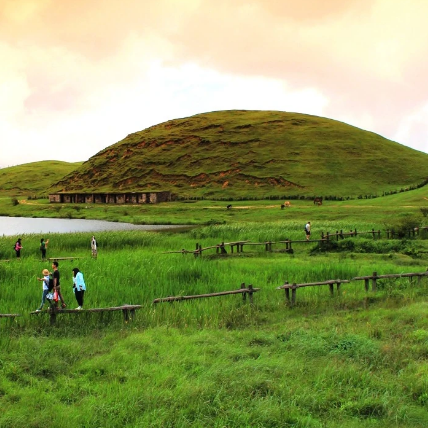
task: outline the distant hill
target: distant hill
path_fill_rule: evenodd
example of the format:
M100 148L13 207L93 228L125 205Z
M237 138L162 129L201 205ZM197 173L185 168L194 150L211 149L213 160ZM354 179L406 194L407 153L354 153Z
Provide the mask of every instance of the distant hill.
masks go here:
M129 135L123 140L104 149L52 186L51 191L110 191L169 190L178 196L216 198L267 197L277 195L328 195L356 197L361 194L377 194L422 183L428 176L428 155L384 138L378 135L334 120L303 114L272 111L219 111L166 122Z
M49 187L82 164L81 162L73 163L49 160L51 161L44 161L29 163L11 167L0 169L0 191L3 195L18 196L36 196L47 195Z

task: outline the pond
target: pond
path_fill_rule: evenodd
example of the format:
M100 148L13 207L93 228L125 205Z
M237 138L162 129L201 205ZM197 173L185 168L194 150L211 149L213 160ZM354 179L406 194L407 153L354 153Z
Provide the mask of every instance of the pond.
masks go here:
M41 218L7 217L0 216L0 235L6 236L30 234L64 233L83 232L95 233L101 231L141 230L150 231L158 231L162 230L183 228L183 226L161 225L135 225L127 223L112 222L99 220L71 219Z

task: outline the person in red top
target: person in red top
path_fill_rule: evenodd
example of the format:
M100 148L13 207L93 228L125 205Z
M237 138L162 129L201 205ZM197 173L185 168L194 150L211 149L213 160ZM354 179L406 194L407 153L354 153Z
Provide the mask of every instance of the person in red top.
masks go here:
M58 269L58 262L54 261L52 264L53 273L54 289L58 294L58 296L61 301L61 307L65 309L66 305L61 293L60 284L60 273Z
M22 247L23 249L21 242L21 238L19 238L15 244L15 246L14 248L16 253L16 257L19 259L21 254L20 254Z

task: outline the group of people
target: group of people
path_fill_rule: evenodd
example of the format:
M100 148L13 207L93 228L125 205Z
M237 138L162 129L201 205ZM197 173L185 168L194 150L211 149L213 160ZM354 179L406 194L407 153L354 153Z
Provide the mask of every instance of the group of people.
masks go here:
M44 238L41 238L40 245L40 249L42 262L46 260L47 249L48 247L49 239L45 240ZM19 237L14 246L14 249L17 259L20 259L21 255L21 251L23 248L22 243L22 239L20 238ZM97 258L97 242L94 235L93 237L92 235L91 242L91 253L93 258Z
M42 298L40 306L38 307L36 311L41 311L47 300L52 308L57 308L60 302L63 309L67 307L61 291L60 273L58 267L58 262L54 261L52 264L53 273L50 273L48 269L43 269L42 273L43 277L37 279L43 282L42 293ZM84 299L84 295L86 290L86 286L82 272L77 267L72 269L73 275L73 291L78 305L77 310L83 309Z

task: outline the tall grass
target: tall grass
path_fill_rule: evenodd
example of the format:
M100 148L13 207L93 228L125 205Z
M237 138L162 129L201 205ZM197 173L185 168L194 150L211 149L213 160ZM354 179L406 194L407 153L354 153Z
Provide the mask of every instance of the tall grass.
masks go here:
M262 224L211 226L182 233L111 232L98 234L99 254L97 259L91 258L87 234L51 235L48 255L83 257L72 261L60 261L62 291L68 305L73 308L71 269L76 266L84 273L87 286L85 308L114 306L126 303L143 305L132 322L124 323L119 313L95 313L59 314L55 327L50 327L47 314L29 315L38 305L41 295L41 283L35 279L49 263L39 260L38 248L39 236L23 236L23 259L0 264L0 313L22 313L16 320L0 319L0 427L8 427L189 427L382 427L425 427L428 422L428 391L426 359L428 355L428 287L426 280L414 285L406 279L378 281L378 293L365 292L363 282L356 281L342 285L342 294L331 297L327 287L314 287L298 290L296 307L291 309L285 303L284 292L275 288L285 282L311 282L335 278L346 279L362 275L426 270L426 260L401 254L325 253L314 251L316 244L296 246L294 254L268 253L259 248L228 256L164 254L169 249L193 248L198 240L212 245L222 239L281 239L284 233L300 235L300 223ZM239 288L242 281L262 289L254 295L254 306L243 302L240 295L153 305L154 298L172 295L197 294ZM14 241L13 237L0 239L1 248L11 248Z

